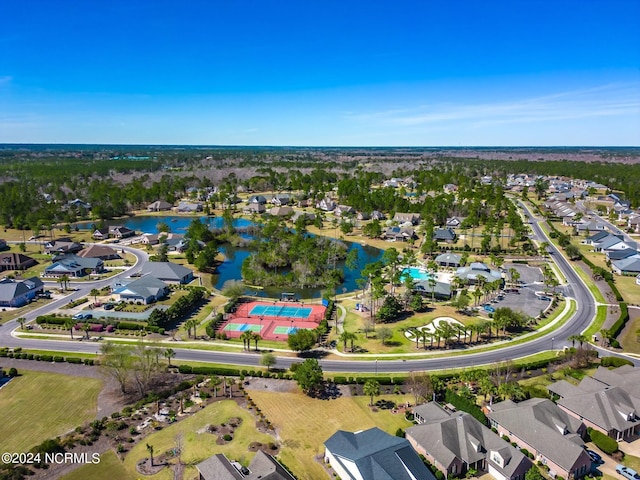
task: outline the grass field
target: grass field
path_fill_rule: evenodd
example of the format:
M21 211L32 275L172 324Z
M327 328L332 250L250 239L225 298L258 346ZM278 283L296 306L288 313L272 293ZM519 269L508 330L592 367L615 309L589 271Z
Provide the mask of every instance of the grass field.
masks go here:
M124 467L122 463L112 449L101 455L99 464L92 464L84 465L67 475L61 477L61 480L84 480L88 479L97 480L131 480L137 477L131 475Z
M274 437L258 432L255 428L255 419L251 413L239 407L235 402L227 400L213 404L187 419L165 428L147 437L130 451L125 458L124 465L129 475L136 479L142 476L136 472L136 464L140 460L149 456L145 444L153 445L155 457L175 447L177 434L182 435L182 461L188 465L185 471L184 478L196 478L197 474L195 466L199 462L217 453L223 453L230 459L238 461L244 465L248 465L254 454L248 450L249 444L254 441L264 443L275 442ZM232 441L224 445L216 445L217 435L206 433L196 433L207 425L219 425L233 417L238 417L242 419L242 423L236 430ZM173 479L173 472L166 468L154 476L144 476L151 479Z
M620 291L623 297L627 303L631 304L640 305L640 285L637 285L635 276L621 276L615 275L615 283L617 287Z
M389 410L372 412L368 406L369 397L344 397L328 401L314 399L300 393L277 393L252 390L248 393L270 421L275 425L285 446L279 458L301 479L319 479L327 476L321 464L315 461L314 457L323 452L323 442L338 430L354 431L366 429L376 426L393 435L398 428L406 428L411 425L401 414L391 414ZM377 398L387 398L396 402L413 401L413 397L398 395L388 395Z
M600 330L602 329L607 317L607 306L599 305L601 306L597 306L596 316L594 321L583 334L590 340L594 334L599 334Z
M635 320L630 320L627 325L624 336L620 338L620 342L625 352L632 353L640 354L640 318L636 318Z
M0 390L0 409L4 418L0 425L0 450L5 451L24 452L45 440L67 432L80 425L95 418L97 410L97 398L103 383L96 379L33 371L20 371L21 376L12 380Z

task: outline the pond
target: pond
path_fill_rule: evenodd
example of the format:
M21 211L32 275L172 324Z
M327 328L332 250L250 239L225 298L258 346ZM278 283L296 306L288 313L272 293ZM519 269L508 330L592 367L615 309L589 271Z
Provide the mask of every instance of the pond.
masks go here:
M157 233L157 224L161 222L166 223L172 232L179 233L185 233L195 216L140 216L108 222L113 225L123 225L138 232L151 233ZM231 280L242 280L241 267L244 260L252 253L246 248L223 245L219 249L225 256L225 261L219 266L217 273L213 275L213 283L216 289L221 289L225 282ZM345 274L345 281L338 288L338 293L355 291L358 287L356 281L360 276L360 271L366 264L379 260L383 254L382 250L366 245L350 242L345 242L348 246L348 251L358 250L358 265L356 269L348 269L343 261L337 263L336 267L342 269ZM320 298L322 288L308 289L286 289L275 287L261 290L249 290L252 295L278 298L283 291L295 293L301 298ZM223 217L203 217L199 219L211 228L223 228ZM234 220L234 227L247 227L253 225L250 220L240 218ZM86 224L86 228L90 228L90 224Z

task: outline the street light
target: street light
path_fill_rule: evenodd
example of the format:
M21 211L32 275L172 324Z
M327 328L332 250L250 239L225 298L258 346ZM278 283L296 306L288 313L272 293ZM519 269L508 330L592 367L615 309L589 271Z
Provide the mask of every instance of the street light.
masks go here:
M554 337L552 337L551 340L551 348L552 352L554 348L553 344L554 342Z
M376 358L375 363L375 374L377 377L378 367L378 361Z

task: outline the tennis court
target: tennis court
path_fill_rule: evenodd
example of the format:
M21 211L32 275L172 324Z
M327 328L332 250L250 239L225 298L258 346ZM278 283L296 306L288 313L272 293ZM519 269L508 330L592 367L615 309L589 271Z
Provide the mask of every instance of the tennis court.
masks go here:
M250 317L251 316L281 317L306 319L310 316L313 310L312 308L306 307L289 306L285 305L284 306L276 305L277 306L269 305L261 305L259 304L254 306L249 312Z
M218 332L223 333L230 338L237 338L246 332L259 333L264 340L286 341L289 335L301 329L315 329L325 316L326 307L318 304L309 304L305 305L301 302L294 304L290 302L249 302L239 305L235 312L229 314L226 322L218 328Z
M261 325L242 323L230 323L225 326L224 330L227 331L246 332L244 331L260 332L261 328Z

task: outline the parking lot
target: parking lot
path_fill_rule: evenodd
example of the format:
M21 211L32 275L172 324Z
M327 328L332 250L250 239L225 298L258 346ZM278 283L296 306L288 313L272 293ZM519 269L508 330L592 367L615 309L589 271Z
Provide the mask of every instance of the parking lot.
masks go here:
M504 299L494 304L494 308L503 307L507 307L513 310L522 312L531 317L535 317L550 304L550 301L544 301L539 299L534 293L543 289L542 279L543 279L541 270L537 267L531 267L527 265L515 264L506 264L505 267L508 271L510 267L516 269L520 275L519 281L521 285L519 288L519 293L506 293Z

